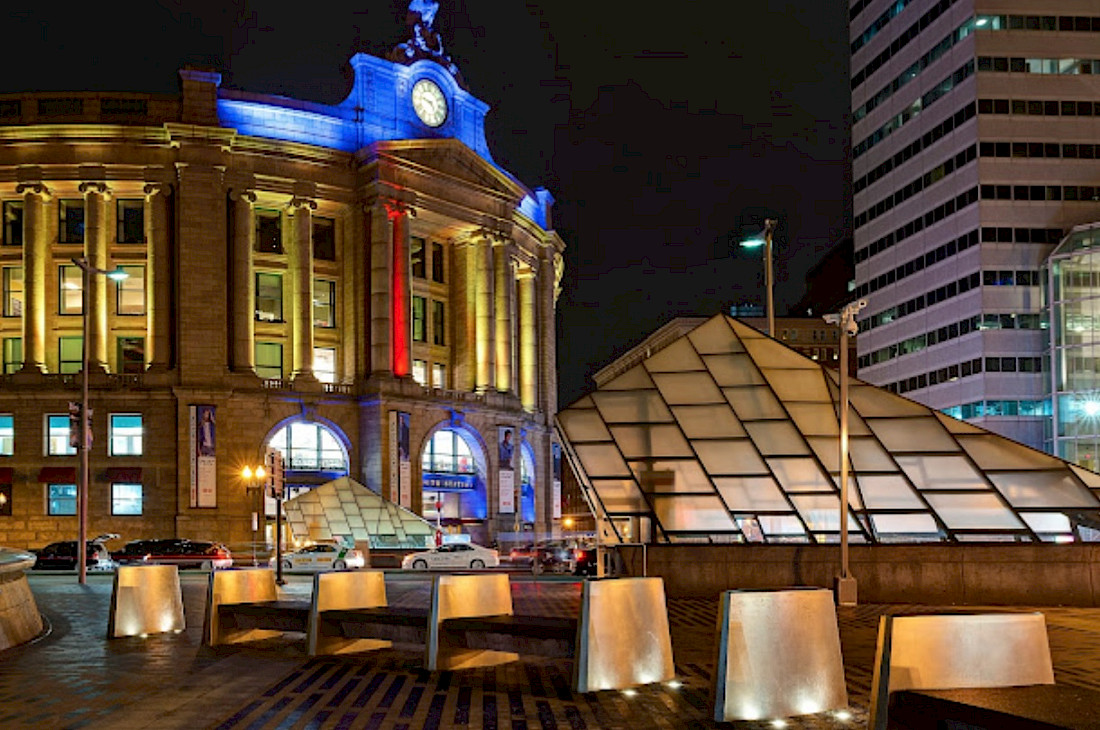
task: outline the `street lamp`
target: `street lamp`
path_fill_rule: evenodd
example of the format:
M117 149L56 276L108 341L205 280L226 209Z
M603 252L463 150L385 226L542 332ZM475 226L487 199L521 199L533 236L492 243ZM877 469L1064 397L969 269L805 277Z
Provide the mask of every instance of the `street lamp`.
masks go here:
M101 275L118 282L127 278L128 274L121 269L109 270L100 269L91 265L85 256L72 258L73 263L82 270L82 396L81 401L79 438L80 466L79 485L77 494L78 512L78 579L80 584L86 584L87 566L86 543L87 527L87 509L89 486L89 381L88 332L90 325L89 283L91 275Z
M256 504L256 494L262 490L263 481L266 477L267 473L262 465L254 467L246 466L242 469L242 476L246 482L248 492L253 493L252 502L253 511L251 517L252 539L252 563L254 567L258 565L256 551L259 510Z
M756 248L764 245L765 282L766 296L766 310L768 326L768 336L775 338L773 293L774 285L772 251L773 234L778 222L776 218L767 218L764 222L764 227L761 234L762 238L753 238L742 241L741 246L745 248Z
M840 471L840 505L841 573L836 582L836 593L837 603L841 605L855 605L857 601L857 588L856 579L850 575L848 549L848 507L849 467L848 418L849 404L848 381L848 337L859 332L855 318L859 311L868 305L864 298L847 304L839 313L823 315L826 323L839 325L840 331L840 367L839 371L840 393L840 430L839 449Z

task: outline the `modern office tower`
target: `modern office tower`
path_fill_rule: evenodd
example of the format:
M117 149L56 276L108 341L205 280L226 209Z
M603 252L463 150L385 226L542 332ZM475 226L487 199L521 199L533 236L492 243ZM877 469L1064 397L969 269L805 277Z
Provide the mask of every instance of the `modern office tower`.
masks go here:
M1100 8L1094 0L979 2L971 0L857 0L850 3L854 233L857 294L870 302L863 316L858 345L860 378L1038 448L1051 410L1044 395L1043 354L1046 339L1040 301L1040 265L1071 227L1100 218Z

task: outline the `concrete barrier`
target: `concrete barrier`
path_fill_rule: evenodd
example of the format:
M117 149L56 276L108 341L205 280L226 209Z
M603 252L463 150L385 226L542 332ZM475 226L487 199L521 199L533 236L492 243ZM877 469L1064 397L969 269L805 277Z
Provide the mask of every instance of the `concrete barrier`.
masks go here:
M441 634L441 623L448 619L503 615L514 615L509 575L502 573L493 574L438 575L433 578L432 601L426 646L425 666L430 670L452 670L494 665L518 660L518 653L483 649L468 649L449 645Z
M262 639L281 635L281 631L258 629L239 630L222 626L219 615L219 606L224 604L272 602L278 599L274 571L268 568L215 570L210 573L208 595L204 623L204 643L209 646Z
M33 567L36 557L30 553L0 547L0 651L29 641L42 633L43 627L41 616L26 578L25 571Z
M719 722L780 718L846 708L848 703L838 627L832 592L824 589L805 589L729 591L722 594L718 618L718 644L714 678L714 721Z
M144 566L120 566L115 573L109 615L107 637L111 638L183 631L185 626L182 596L177 566L168 565L148 565Z

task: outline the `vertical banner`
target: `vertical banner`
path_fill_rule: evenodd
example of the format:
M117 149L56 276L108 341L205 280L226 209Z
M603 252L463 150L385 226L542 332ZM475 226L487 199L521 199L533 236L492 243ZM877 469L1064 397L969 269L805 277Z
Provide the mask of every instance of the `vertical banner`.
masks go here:
M389 415L388 461L390 474L388 490L384 489L381 494L383 498L394 502L398 492L399 475L398 418L398 412L390 410Z
M215 405L191 405L190 410L191 463L191 495L190 506L194 508L215 508L217 504L216 479L216 434Z
M410 424L411 414L404 412L397 412L397 440L399 469L398 473L399 497L399 504L404 507L412 509L412 492L410 446Z
M514 514L516 510L515 493L516 479L513 465L515 452L514 430L510 427L498 427L498 475L499 496L498 511L502 514Z
M552 493L551 497L552 507L552 519L560 519L562 516L561 492L562 486L562 458L561 446L557 443L552 443Z

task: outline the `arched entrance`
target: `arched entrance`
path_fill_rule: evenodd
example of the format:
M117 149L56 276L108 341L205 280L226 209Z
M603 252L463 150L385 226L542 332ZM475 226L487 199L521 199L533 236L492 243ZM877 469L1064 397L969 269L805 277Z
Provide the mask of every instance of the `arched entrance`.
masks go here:
M290 499L317 486L349 474L349 463L347 441L335 425L319 420L308 421L300 419L282 423L272 434L266 444L282 453L284 469L285 498Z
M485 524L488 514L487 504L486 463L484 453L475 436L460 427L443 427L433 432L427 439L421 454L422 492L422 516L453 534L470 534L474 542L484 542L487 536Z

